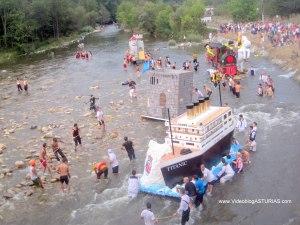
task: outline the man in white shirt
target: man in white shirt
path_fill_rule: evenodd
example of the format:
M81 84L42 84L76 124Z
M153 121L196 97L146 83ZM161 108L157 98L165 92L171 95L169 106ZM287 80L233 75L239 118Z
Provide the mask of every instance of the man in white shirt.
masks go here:
M244 119L242 114L240 114L239 117L239 119L237 123L236 127L239 132L243 132L246 128L247 127L247 123L245 119Z
M158 222L156 221L158 220L156 220L154 215L152 211L151 210L151 203L147 202L149 203L146 204L147 208L148 209L144 209L141 214L141 218L144 220L145 225L153 225Z
M204 164L201 164L200 168L203 175L203 179L206 181L208 186L207 185L207 190L206 192L208 196L212 196L212 192L213 186L217 180L216 176L212 173L212 171L206 168Z
M114 174L118 174L118 170L119 164L116 156L112 149L108 149L108 155L110 164L112 168L112 173Z
M185 189L180 189L181 200L180 205L177 211L173 216L182 214L181 215L181 225L185 225L189 220L190 210L189 203L190 205L190 197L186 194Z
M132 176L129 177L128 184L128 195L130 198L134 198L137 197L139 190L140 185L139 180L139 179L136 175L136 171L134 170L132 170Z
M235 174L233 169L232 168L226 161L223 157L222 160L223 166L221 171L219 172L218 177L221 177L220 182L222 184L223 184L227 181L231 180L234 175Z

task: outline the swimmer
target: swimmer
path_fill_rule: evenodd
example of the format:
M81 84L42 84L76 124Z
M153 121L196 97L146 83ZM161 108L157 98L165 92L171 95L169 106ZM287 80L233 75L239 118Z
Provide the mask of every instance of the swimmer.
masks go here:
M61 189L63 193L67 188L68 192L70 190L69 181L70 176L69 167L67 164L67 162L66 158L63 158L62 162L60 164L57 168L57 173L60 175Z
M48 170L48 171L52 178L51 168L50 170L50 168L47 164L47 159L49 158L47 154L46 147L47 149L47 144L45 143L43 143L43 145L39 155L39 159L43 169L43 173L44 175L47 168Z

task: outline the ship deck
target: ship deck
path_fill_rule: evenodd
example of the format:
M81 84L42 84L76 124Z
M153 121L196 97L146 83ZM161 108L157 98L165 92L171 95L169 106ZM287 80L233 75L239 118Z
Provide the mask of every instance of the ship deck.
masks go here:
M185 124L191 126L195 126L204 125L204 126L215 120L217 118L229 111L231 110L230 107L220 107L210 106L207 111L198 115L192 118L188 118L187 113L185 113L180 116L176 118L171 120L172 125L181 124Z
M174 145L174 155L173 152L165 154L161 159L162 161L166 161L174 159L178 157L182 156L180 153L183 148L181 147L175 147ZM193 152L198 151L196 148L188 148Z

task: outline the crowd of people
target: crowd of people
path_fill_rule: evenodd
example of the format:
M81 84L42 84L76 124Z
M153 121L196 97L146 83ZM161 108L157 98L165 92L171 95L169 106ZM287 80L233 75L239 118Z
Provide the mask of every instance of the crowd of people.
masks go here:
M228 23L220 25L219 30L221 33L236 32L250 32L254 35L260 35L263 42L266 36L274 47L278 47L288 45L295 43L299 43L300 47L300 25L296 23L276 21L276 19L273 21L266 21L264 22L260 21L247 23L243 24L239 23Z

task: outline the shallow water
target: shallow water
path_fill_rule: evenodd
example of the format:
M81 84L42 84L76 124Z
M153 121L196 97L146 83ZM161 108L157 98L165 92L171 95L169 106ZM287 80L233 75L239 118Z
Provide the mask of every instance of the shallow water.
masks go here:
M38 191L31 197L26 198L20 194L0 207L0 224L18 225L59 224L77 225L81 224L92 225L142 224L139 214L148 200L152 203L153 210L157 217L166 217L174 213L178 206L177 201L141 194L134 200L129 200L126 195L127 176L133 167L142 172L147 144L150 138L162 142L165 135L165 126L159 122L143 121L139 118L145 109L147 89L143 88L143 84L148 81L143 76L139 81L132 71L124 72L122 68L122 58L127 46L128 35L117 31L109 26L104 32L91 35L86 41L86 48L92 51L94 57L89 61L74 60L74 48L57 51L54 59L48 57L29 59L4 69L11 77L26 74L29 78L30 92L29 96L16 93L15 83L5 79L0 85L0 126L1 130L0 143L6 144L7 148L0 158L9 168L17 160L23 160L33 149L38 152L43 140L41 131L29 129L31 125L46 127L50 125L57 125L52 131L64 141L63 148L71 162L71 193L67 195L60 194L58 184L48 184L45 192ZM251 163L244 173L234 178L233 182L215 188L213 197L208 199L206 209L201 213L193 211L189 224L211 224L218 225L235 224L250 225L254 224L263 225L299 224L300 208L300 196L299 192L300 180L298 173L300 117L300 87L290 77L290 73L284 71L262 58L253 58L250 64L259 71L266 70L271 74L275 82L276 93L273 99L256 97L255 92L259 76L244 78L242 82L243 87L240 99L235 99L226 90L222 90L223 101L233 107L236 114L243 113L249 122L254 121L258 123L257 152L252 154ZM116 177L111 177L108 183L101 181L95 184L95 178L91 173L91 164L105 155L108 147L115 149L120 162L121 173ZM191 57L191 50L169 49L167 43L145 40L145 45L154 55L163 57L168 55L180 65L182 61ZM107 135L103 135L96 126L96 120L91 116L83 116L88 110L88 97L91 93L100 97L100 103L107 118ZM219 204L219 199L261 199L282 199L291 200L292 204ZM137 161L130 164L126 154L120 148L125 134L134 140ZM84 126L81 130L84 148L75 153L70 131L74 122ZM13 172L12 177L1 179L0 189L5 190L20 182L26 174L26 169ZM128 98L128 88L120 86L129 77L137 80L138 101L131 103ZM209 82L206 73L207 66L201 56L201 70L194 75L195 86L201 87ZM180 224L179 218L160 220L160 224ZM109 133L117 131L119 135L116 139L109 138ZM213 94L213 103L218 104L217 88ZM4 136L4 129L14 129L14 133ZM99 89L89 89L98 84ZM75 96L83 96L77 100ZM125 104L118 104L121 100Z

